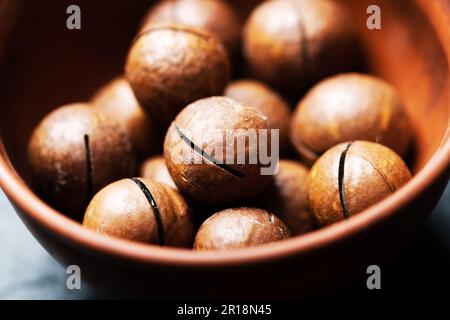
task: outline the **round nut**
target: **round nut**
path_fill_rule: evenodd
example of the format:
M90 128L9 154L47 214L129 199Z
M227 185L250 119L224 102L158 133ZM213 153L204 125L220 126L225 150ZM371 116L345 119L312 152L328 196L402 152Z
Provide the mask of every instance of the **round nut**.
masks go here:
M280 95L264 84L260 82L252 80L241 80L232 82L228 85L225 91L225 96L226 96L241 102L249 106L254 107L261 111L268 117L270 128L279 130L279 137L280 153L286 154L288 149L289 143L288 134L289 136L290 110L289 105Z
M34 131L29 142L28 151L28 157L34 185L36 190L48 203L72 217L79 218L95 192L112 182L125 177L133 175L135 168L135 160L130 138L119 124L112 118L95 110L91 105L79 103L60 107L46 116Z
M306 166L296 161L286 160L279 160L279 170L273 177L271 185L261 196L262 204L264 208L278 216L287 226L293 235L301 235L314 229L316 225L314 217L309 208L307 189L307 179L309 170Z
M166 246L191 247L193 238L193 221L187 204L178 192L164 184L147 179L132 178L118 181L109 185L96 194L86 211L83 223L84 226L98 233L114 236L136 241Z
M199 100L185 108L177 117L168 130L164 145L164 155L168 169L174 181L181 193L197 202L209 205L225 205L248 199L260 193L268 184L271 176L262 174L261 169L265 166L261 163L259 148L263 142L270 151L271 143L269 124L266 116L258 110L226 97L214 97ZM263 131L268 133L265 142L262 135Z
M195 238L194 247L195 250L225 250L242 248L264 244L284 239L290 236L290 233L286 226L275 216L264 210L253 208L247 208L236 208L223 210L213 215L204 222L200 228Z
M159 120L162 126L168 126L178 113L188 104L202 98L221 94L229 80L230 74L230 64L224 48L217 38L204 30L178 25L169 25L150 28L138 36L129 52L126 64L126 76L129 81L138 100L151 117Z
M352 73L335 76L324 80L311 89L307 95L300 101L294 113L291 121L290 134L291 140L300 156L308 163L313 163L324 152L339 143L355 140L366 140L380 143L392 149L402 156L407 149L410 138L410 131L408 121L401 99L393 87L384 81L372 76Z
M163 136L156 124L152 122L150 118L138 103L130 86L127 80L122 77L118 77L99 89L91 100L93 105L100 111L105 113L110 116L115 118L119 123L123 125L130 137L134 148L141 158L150 156L162 150L162 146Z
M363 141L356 141L352 143L342 143L328 150L313 166L308 177L308 197L311 209L320 225L327 225L345 219L360 212L381 200L394 192L410 180L411 174L407 166L397 154L385 146L371 142Z
M144 31L149 28L157 25L166 24L180 24L204 29L216 35L227 49L229 54L232 56L238 52L240 41L240 22L233 9L226 1L220 0L165 0L159 2L150 9L143 21L141 30Z
M344 5L336 1L320 0L311 1L307 0L274 0L262 2L253 12L244 27L244 53L255 75L261 79L288 93L298 95L311 84L329 75L345 71L353 70L358 59L359 54L356 28Z

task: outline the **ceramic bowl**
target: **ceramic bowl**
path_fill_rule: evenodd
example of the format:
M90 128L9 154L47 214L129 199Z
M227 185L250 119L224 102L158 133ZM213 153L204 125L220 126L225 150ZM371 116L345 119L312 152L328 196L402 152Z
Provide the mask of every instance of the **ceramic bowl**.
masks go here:
M269 245L228 252L197 253L187 250L164 248L105 237L90 231L51 208L29 188L26 147L31 131L42 117L57 106L74 101L87 100L97 88L122 71L127 50L139 24L139 20L148 5L148 0L126 1L78 1L82 11L82 30L70 32L65 25L67 1L41 0L37 1L3 0L0 4L0 122L1 134L0 157L0 184L24 223L44 248L64 266L79 265L85 281L110 293L122 296L171 297L254 297L308 296L365 273L368 264L381 264L391 258L414 234L433 209L449 180L450 168L450 137L449 133L450 97L449 63L450 59L450 6L447 0L412 0L408 1L362 0L346 1L358 25L366 54L368 71L387 80L397 87L405 102L414 132L414 144L408 160L414 174L413 179L397 192L353 218L307 234ZM371 4L378 4L382 11L382 30L368 30L366 26L366 9Z

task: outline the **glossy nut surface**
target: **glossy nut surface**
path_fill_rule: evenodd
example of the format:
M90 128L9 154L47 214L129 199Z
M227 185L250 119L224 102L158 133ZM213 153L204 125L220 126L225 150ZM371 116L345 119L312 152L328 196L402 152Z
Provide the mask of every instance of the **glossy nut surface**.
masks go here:
M270 180L270 176L261 174L262 163L259 156L258 140L262 141L270 151L271 141L268 119L265 115L256 109L229 98L223 97L214 97L199 100L185 108L177 117L170 127L166 136L164 147L164 154L169 172L178 188L182 193L197 202L209 205L220 205L231 204L254 197L267 186ZM245 140L248 132L254 133L254 139ZM264 130L267 134L267 140L260 136ZM248 159L256 159L256 161L252 164ZM239 162L240 157L243 161Z
M98 233L114 236L136 241L167 246L188 247L192 245L193 235L193 224L188 205L177 191L163 184L147 179L139 178L121 180L109 185L100 191L93 199L86 211L83 223L84 226Z
M313 166L308 177L308 197L311 209L318 222L322 225L330 224L347 218L360 212L393 193L411 179L411 174L407 166L397 154L385 146L371 142L363 141L357 141L348 143L342 143L328 150Z
M178 25L167 25L150 28L138 36L130 50L126 64L126 76L129 81L138 100L143 107L150 115L161 122L161 126L168 126L182 108L198 99L221 94L229 80L230 74L230 66L228 56L223 46L217 38L204 30Z
M221 41L227 49L231 56L238 52L240 41L240 22L234 10L226 1L220 0L166 0L159 2L150 9L143 21L141 30L145 30L152 26L171 23L185 25L204 29L216 35Z
M288 143L290 115L290 108L288 103L275 91L263 83L255 80L239 80L230 83L225 90L225 95L235 100L240 101L249 106L254 107L263 112L268 118L271 128L279 130L280 152L283 153L287 153Z
M286 226L276 216L264 210L259 209L242 207L240 208L227 209L216 213L205 221L197 233L194 244L194 250L225 250L242 248L264 244L284 239L290 236L290 233Z
M156 153L162 149L162 145L163 135L139 104L127 80L122 77L118 77L99 89L91 100L93 105L106 114L113 117L124 126L132 141L134 148L141 157L146 157Z
M57 209L74 218L79 218L94 194L108 184L116 180L132 175L135 168L135 160L130 138L117 122L103 113L96 112L92 106L87 104L72 104L58 108L43 119L34 131L30 139L28 149L28 157L34 185L36 190L46 201Z
M261 3L253 12L244 27L244 53L255 75L259 78L291 94L298 95L311 84L316 82L325 76L353 69L359 57L357 42L356 30L345 7L337 1L321 0L272 0Z
M276 175L274 175L270 187L261 196L263 207L276 215L283 221L292 233L292 235L299 235L305 233L314 229L316 224L315 220L309 208L307 189L308 168L304 165L298 162L290 160L282 159L279 163L279 169Z
M311 89L308 93L299 103L293 115L291 122L290 134L291 140L300 156L307 162L312 163L324 152L338 143L355 140L366 140L380 143L389 147L399 154L404 155L410 140L410 129L407 116L401 99L393 87L381 79L368 75L353 73L334 76L324 80Z
M177 188L171 177L166 165L165 160L163 156L156 156L146 160L141 166L140 171L140 177L151 179L158 182L164 183L173 188Z

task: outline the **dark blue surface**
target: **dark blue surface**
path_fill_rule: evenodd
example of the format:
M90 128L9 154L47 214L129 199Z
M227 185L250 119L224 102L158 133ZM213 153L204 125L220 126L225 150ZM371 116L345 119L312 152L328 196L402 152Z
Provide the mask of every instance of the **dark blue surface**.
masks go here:
M3 193L0 190L0 299L84 299L101 298L101 296L83 283L81 291L69 291L66 287L67 274L35 240L17 217ZM414 241L406 247L395 261L388 265L383 267L382 290L376 293L376 297L450 297L450 184L435 211ZM356 283L337 289L341 292L334 291L330 295L339 297L350 296L360 297L371 294L364 287L364 283Z
M80 291L71 291L67 289L66 284L67 275L64 270L39 244L29 232L17 216L0 188L0 299L85 299L97 297L95 293L83 284Z

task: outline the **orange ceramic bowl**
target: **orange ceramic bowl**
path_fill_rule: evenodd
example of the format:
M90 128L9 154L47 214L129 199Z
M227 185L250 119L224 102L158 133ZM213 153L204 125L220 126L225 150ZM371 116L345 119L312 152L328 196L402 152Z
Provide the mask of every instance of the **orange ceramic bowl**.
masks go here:
M66 1L50 1L0 0L0 122L1 134L0 157L0 184L25 224L42 245L64 266L76 264L81 267L84 279L95 286L122 296L171 297L256 297L307 296L354 276L364 274L368 265L382 263L394 255L413 234L432 211L449 179L450 169L450 137L449 133L450 99L449 63L450 59L450 5L448 0L412 0L406 1L370 0L345 0L359 26L366 53L369 72L386 79L398 88L405 101L414 131L414 146L410 161L414 176L410 182L394 194L353 218L299 237L272 244L230 252L197 253L187 250L164 248L105 237L84 228L47 205L28 186L26 147L31 131L40 119L54 107L73 101L87 100L96 89L115 75L121 72L128 46L139 24L139 20L148 4L148 0L126 1L78 1L83 12L82 31L68 31L65 25L65 10L70 3ZM366 27L366 7L376 3L382 8L382 29L369 31Z

